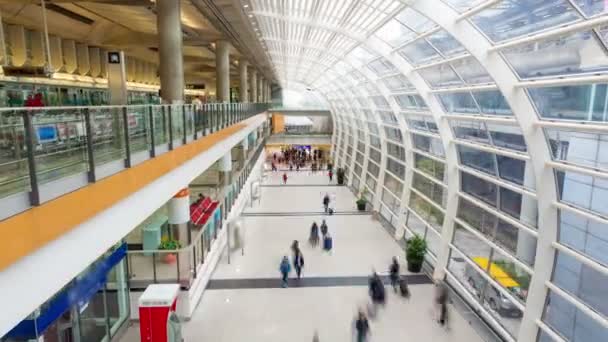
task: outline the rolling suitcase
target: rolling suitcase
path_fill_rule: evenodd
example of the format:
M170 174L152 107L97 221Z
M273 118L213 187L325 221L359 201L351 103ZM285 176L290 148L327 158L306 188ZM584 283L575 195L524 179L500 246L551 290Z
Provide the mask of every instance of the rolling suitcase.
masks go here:
M333 240L330 236L326 236L324 239L323 246L324 250L329 251L332 249L333 245Z
M405 298L409 298L410 296L409 288L407 283L405 279L400 279L399 282L399 288L401 296Z

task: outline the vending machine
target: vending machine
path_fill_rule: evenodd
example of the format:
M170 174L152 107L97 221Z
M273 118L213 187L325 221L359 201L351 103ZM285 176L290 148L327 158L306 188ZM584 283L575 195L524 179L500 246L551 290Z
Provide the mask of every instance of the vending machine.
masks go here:
M177 299L180 291L180 286L177 284L153 284L148 286L142 295L139 300L139 307L140 329L141 342L182 342L181 324L176 312Z

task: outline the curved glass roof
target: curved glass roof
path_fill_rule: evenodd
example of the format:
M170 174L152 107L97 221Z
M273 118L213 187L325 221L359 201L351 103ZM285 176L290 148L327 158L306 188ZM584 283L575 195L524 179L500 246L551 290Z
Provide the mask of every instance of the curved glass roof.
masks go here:
M350 188L363 194L400 237L408 238L417 233L428 241L428 261L435 266L436 277L445 277L471 304L486 314L491 324L506 340L573 341L599 341L608 339L608 297L602 286L608 279L608 24L608 2L604 0L440 0L411 1L365 0L250 0L250 15L258 25L260 41L265 45L276 76L284 89L317 94L331 110L334 120L333 155L336 165L345 169ZM495 267L500 268L510 281L496 277Z

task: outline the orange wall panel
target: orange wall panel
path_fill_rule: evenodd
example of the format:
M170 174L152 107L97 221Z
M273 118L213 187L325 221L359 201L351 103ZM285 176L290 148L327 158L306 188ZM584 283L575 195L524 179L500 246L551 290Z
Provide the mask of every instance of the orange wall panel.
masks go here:
M284 121L284 115L274 113L272 117L273 127L273 133L275 134L284 132L285 128Z

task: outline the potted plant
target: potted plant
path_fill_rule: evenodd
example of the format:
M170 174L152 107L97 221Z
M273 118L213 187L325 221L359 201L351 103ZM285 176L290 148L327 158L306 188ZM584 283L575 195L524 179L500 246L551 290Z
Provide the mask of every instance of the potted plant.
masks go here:
M408 267L408 271L416 273L420 272L421 270L425 255L427 251L427 246L426 242L423 238L416 234L415 236L411 238L406 241L406 256Z
M357 209L360 211L365 211L366 209L367 200L366 199L364 196L365 195L365 191L362 191L356 201Z
M344 185L345 176L345 172L344 172L343 168L338 168L337 171L336 175L337 177L337 181L338 185Z
M178 249L181 248L181 244L176 240L170 238L161 242L160 246L159 247L160 250L171 251L177 252ZM161 255L162 261L167 264L171 264L177 261L176 253L172 253L166 252L168 253L160 253Z

